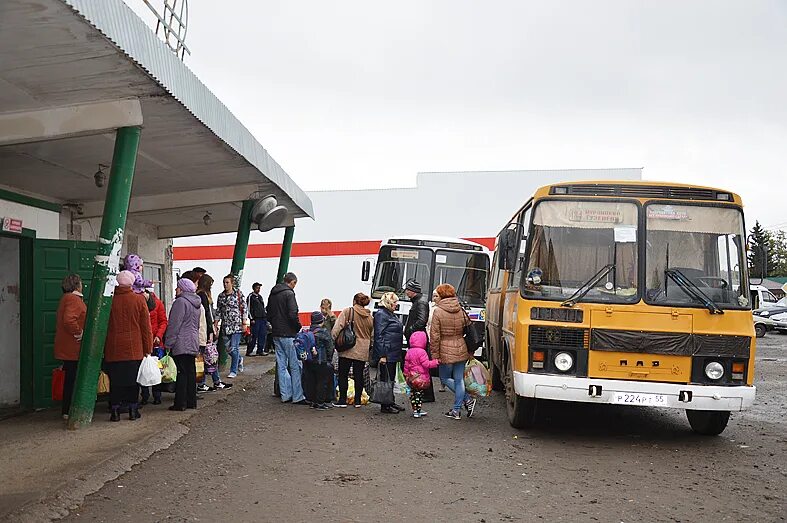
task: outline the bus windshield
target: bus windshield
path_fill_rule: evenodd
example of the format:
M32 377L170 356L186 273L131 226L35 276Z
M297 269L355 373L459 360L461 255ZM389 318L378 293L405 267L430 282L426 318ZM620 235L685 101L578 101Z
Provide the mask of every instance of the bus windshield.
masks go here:
M434 255L432 251L428 249L392 246L385 246L380 249L376 271L372 289L372 297L379 300L385 292L395 292L401 300L409 301L404 292L404 288L408 280L415 279L424 286L429 285L431 281L431 269Z
M486 303L487 275L489 271L489 258L486 253L472 252L461 252L438 250L435 256L435 276L434 287L446 283L455 287L458 299L466 305L483 307Z
M708 299L718 308L748 308L750 304L749 285L745 278L745 236L742 213L736 209L709 206L652 204L646 206L646 301L650 304L703 306Z
M527 269L522 284L523 296L536 299L567 300L573 296L582 294L579 301L629 303L638 301L638 258L637 239L639 208L637 204L626 202L544 200L536 206L533 216L533 225ZM596 278L597 274L604 277Z

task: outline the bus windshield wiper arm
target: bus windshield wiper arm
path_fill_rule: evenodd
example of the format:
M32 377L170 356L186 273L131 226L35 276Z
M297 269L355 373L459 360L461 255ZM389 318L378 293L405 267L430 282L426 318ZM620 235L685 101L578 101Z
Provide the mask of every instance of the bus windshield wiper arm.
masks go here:
M678 269L665 269L665 274L678 284L686 293L703 304L709 310L711 314L724 314L724 311L718 307L716 303L709 297L693 282Z
M590 292L595 285L611 271L615 268L615 264L608 264L601 269L593 276L579 287L568 299L561 303L561 306L566 307L573 307L577 302Z

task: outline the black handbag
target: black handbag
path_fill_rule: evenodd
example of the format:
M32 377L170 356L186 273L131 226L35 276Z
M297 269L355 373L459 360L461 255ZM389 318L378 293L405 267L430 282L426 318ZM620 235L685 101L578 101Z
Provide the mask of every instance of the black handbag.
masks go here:
M478 348L482 346L484 341L477 329L473 328L473 323L466 311L462 310L469 323L463 328L464 340L469 353L474 353Z
M350 317L346 325L340 331L335 341L335 348L339 353L349 350L355 346L357 339L354 329L354 310L351 306L350 311Z
M394 386L395 381L389 376L388 381L380 381L379 376L380 370L378 369L375 377L371 382L370 402L385 405L391 405L395 403ZM382 365L382 366L387 374L388 371L387 365Z

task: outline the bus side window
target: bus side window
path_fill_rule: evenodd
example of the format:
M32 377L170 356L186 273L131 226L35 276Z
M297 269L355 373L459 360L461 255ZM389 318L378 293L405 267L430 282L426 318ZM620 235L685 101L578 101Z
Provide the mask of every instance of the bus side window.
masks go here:
M531 209L527 208L518 218L517 221L519 225L519 233L520 231L519 244L517 250L517 258L514 271L509 281L509 288L519 288L521 281L521 277L525 260L527 243L527 238L530 222Z
M490 285L490 289L499 290L501 286L502 272L499 268L498 261L499 252L500 251L496 250L493 257L493 261L491 269Z

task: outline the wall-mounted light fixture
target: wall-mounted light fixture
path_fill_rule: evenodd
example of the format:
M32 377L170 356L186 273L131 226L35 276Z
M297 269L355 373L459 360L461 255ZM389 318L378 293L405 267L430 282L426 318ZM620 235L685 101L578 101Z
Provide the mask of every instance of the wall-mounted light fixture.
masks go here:
M212 218L212 214L210 211L206 211L206 213L203 217L203 222L205 226L209 226L211 222Z
M103 164L98 164L98 169L94 176L94 180L96 187L100 188L104 186L106 182L107 177L103 170L108 168L108 166Z

